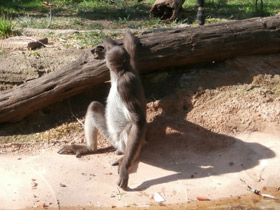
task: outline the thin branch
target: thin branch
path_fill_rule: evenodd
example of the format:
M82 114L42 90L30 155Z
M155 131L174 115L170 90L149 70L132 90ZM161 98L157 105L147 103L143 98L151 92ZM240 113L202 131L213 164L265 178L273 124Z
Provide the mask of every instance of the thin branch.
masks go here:
M69 109L73 117L84 127L84 123L76 117L77 116L73 113L70 101L68 98L68 103Z
M49 15L50 19L49 17L49 22L47 26L47 28L49 28L51 24L52 20L52 0L49 0L49 4L50 10Z
M240 182L241 181L247 186L247 190L254 193L255 194L261 196L265 198L269 198L275 200L280 200L280 199L279 199L272 195L260 193L262 192L259 190L257 190L253 188L249 185L248 185L246 181L240 178Z

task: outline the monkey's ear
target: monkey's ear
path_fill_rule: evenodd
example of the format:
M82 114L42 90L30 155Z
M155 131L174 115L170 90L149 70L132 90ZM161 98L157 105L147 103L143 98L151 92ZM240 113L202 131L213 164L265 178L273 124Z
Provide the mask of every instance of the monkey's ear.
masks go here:
M104 42L102 43L106 50L107 51L111 49L113 47L117 45L118 45L117 42L110 38L106 38L102 41Z
M132 33L128 31L128 33L127 31L124 35L124 40L126 40L128 41L124 43L130 44L133 44L137 46L141 44L140 41L140 39L136 36L132 34Z

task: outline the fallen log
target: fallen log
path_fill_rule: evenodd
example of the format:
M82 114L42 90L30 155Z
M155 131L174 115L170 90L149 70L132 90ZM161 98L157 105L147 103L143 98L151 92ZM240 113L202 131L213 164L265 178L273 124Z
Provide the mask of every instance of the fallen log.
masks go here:
M167 30L158 32L152 31L139 37L141 44L138 48L138 66L141 74L148 73L155 70L166 68L184 66L198 63L218 61L238 56L275 53L280 52L280 15L271 17L250 19L203 26ZM21 120L30 113L57 101L70 97L104 82L109 79L109 73L102 56L103 51L103 46L98 46L83 54L80 58L61 69L28 82L10 90L2 92L0 96L0 122L15 122Z

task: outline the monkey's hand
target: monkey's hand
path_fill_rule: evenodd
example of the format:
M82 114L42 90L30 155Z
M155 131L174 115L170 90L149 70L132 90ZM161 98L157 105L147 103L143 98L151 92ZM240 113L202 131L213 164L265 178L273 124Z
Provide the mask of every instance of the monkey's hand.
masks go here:
M129 174L128 176L128 171L127 169L123 167L119 167L119 173L120 177L118 183L117 183L119 187L120 187L125 190L127 189Z
M80 159L81 155L87 154L91 152L87 147L88 146L82 145L67 145L63 147L57 152L60 154L75 154L78 159L79 157Z

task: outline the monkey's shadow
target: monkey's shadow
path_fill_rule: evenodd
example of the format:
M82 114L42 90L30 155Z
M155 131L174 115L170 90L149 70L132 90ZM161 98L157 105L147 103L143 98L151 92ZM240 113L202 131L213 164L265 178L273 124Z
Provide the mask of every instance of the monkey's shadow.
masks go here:
M254 167L259 164L260 160L275 157L275 153L271 150L258 143L249 143L233 137L212 132L200 126L184 120L187 112L184 104L179 103L179 106L184 106L180 109L174 110L170 109L170 102L163 100L159 104L163 109L162 114L157 116L148 126L147 138L148 144L144 146L140 157L140 161L153 166L176 172L175 174L145 181L134 190L144 190L154 185L180 180L206 177L210 175L214 176L222 174L240 172Z

